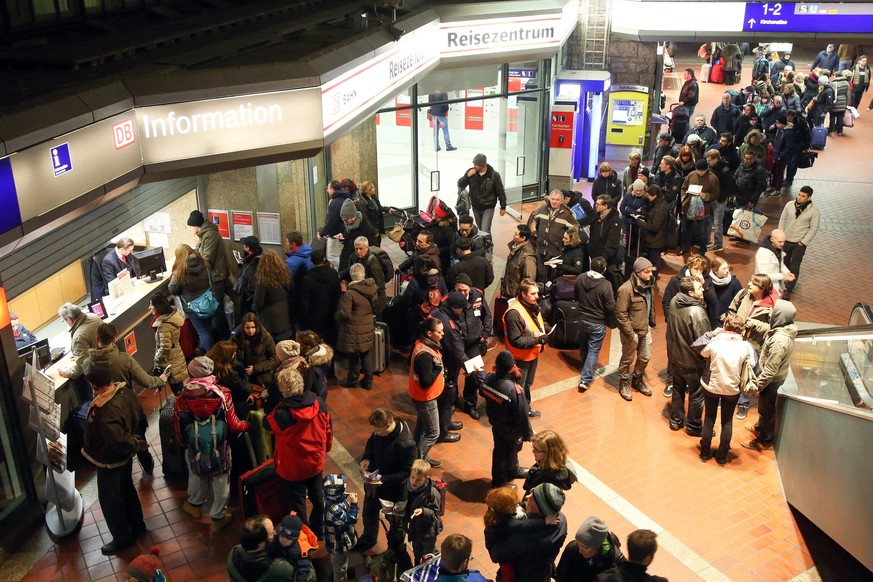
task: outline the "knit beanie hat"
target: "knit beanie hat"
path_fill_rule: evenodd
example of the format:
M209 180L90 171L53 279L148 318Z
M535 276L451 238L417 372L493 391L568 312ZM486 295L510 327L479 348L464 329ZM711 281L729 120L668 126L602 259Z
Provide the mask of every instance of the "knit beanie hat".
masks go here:
M162 565L159 558L161 552L159 546L153 546L148 554L142 554L136 557L129 565L126 572L129 577L141 582L154 582L157 573L161 572Z
M276 534L282 536L292 539L298 538L302 529L303 521L296 515L287 515L282 519L280 523L275 529Z
M539 511L544 516L549 517L559 513L565 502L565 492L555 485L550 483L542 483L534 488L531 493Z
M209 376L213 373L214 367L214 361L205 356L200 356L193 359L188 365L188 374L193 378L200 378Z
M633 183L632 187L634 191L635 190L644 190L646 189L646 185L644 181L640 179L636 179Z
M649 268L653 268L653 263L644 257L639 257L634 261L633 266L633 272L637 273Z
M508 350L502 350L497 356L495 362L495 371L498 376L506 373L512 369L516 364L514 357Z
M355 204L353 200L347 198L343 203L340 212L340 217L343 219L356 218L357 209Z
M695 169L700 170L705 170L709 168L707 161L704 159L700 159L695 162Z
M187 223L188 226L193 226L197 227L202 226L205 222L205 218L203 214L199 210L195 210L190 213Z
M818 83L821 85L828 85L829 83L829 79L827 76L823 75L818 78Z
M300 354L300 344L293 340L282 340L276 344L276 353L277 359L281 362L283 362L289 358Z
M608 529L606 525L599 517L591 516L580 526L576 533L575 537L576 541L585 546L591 548L596 548L600 547L606 538L608 533Z
M450 308L467 308L467 300L465 296L461 293L457 291L453 291L448 294L446 301Z
M472 163L477 166L485 167L487 164L487 159L485 155L480 153L474 156Z
M461 283L471 287L473 286L471 278L465 273L459 273L455 279L455 284Z

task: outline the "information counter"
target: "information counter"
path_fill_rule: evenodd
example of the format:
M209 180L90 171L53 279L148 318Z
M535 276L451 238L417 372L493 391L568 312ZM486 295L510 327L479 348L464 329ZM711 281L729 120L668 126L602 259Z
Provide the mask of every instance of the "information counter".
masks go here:
M152 283L144 279L135 280L132 288L116 301L104 296L105 305L108 315L104 321L114 324L119 334L117 343L120 351L130 354L147 372L153 368L155 349L154 328L151 327L152 317L149 311L149 298L156 291L166 291L170 277L170 272L163 273L163 278ZM73 366L74 360L72 353L68 353L45 371L55 380L56 390L55 399L61 406L61 426L64 426L71 412L81 404L82 400L76 389L76 381L61 377L60 371ZM51 346L65 346L68 350L71 343L71 334L67 331L50 340Z

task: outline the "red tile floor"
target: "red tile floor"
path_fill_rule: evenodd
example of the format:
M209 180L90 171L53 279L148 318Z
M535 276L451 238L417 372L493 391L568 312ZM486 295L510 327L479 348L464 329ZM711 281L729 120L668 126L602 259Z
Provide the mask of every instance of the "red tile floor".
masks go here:
M872 575L785 503L773 452L757 453L738 447L744 436L743 421L735 421L734 445L726 468L697 460L697 440L669 430L665 417L668 401L661 396L666 359L662 325L655 330L655 351L647 376L656 393L649 399L636 394L631 403L619 399L614 376L604 375L582 396L574 390L579 363L576 352L548 350L541 356L534 396L543 418L533 421L534 430L554 429L566 439L581 480L569 493L565 509L572 533L588 515L598 514L623 540L631 530L642 527L657 531L660 547L650 570L675 581L706 580L872 579ZM792 195L805 183L815 187L814 203L823 211L822 227L804 259L802 280L793 297L801 322L844 324L854 303L869 297L870 274L863 262L873 250L873 208L867 200L866 164L873 147L873 115L865 113L843 138L833 137L813 169L800 171ZM130 560L153 544L161 545L171 580L226 580L225 558L237 535L238 521L219 534L211 534L206 520L195 522L181 511L186 484L163 479L159 467L153 477L135 474L149 530L136 547L114 557L103 556L98 549L109 540L101 510L96 502L87 510L81 531L51 546L43 539L30 541L20 552L34 554L36 548L49 548L37 554L24 581L125 580L123 573ZM474 538L474 565L493 578L495 570L485 551L482 534L483 501L490 478L490 436L487 422L456 414L465 424L459 444L438 444L432 455L444 463L435 473L450 483L446 532L464 532ZM411 422L414 414L406 396L406 370L401 356L395 356L390 369L378 380L372 393L331 386L329 401L335 432L335 444L326 471L346 471L360 482L355 468L368 432L365 417L376 406L389 406ZM743 283L751 274L754 248L743 248L726 241L723 253ZM698 111L708 113L718 104L724 86L704 84ZM496 219L497 254L503 256L513 223L508 216ZM760 208L771 218L765 230L771 229L783 205L791 200L787 197L763 199ZM682 258L668 254L660 288L679 266ZM678 72L665 79L671 103L681 82ZM701 64L695 57L678 57L677 71ZM601 352L601 362L609 373L610 349ZM810 61L815 51L794 56L800 64ZM524 465L534 461L527 446L521 455ZM161 453L157 436L151 439L155 452ZM144 405L154 409L155 396ZM522 208L526 215L533 205Z

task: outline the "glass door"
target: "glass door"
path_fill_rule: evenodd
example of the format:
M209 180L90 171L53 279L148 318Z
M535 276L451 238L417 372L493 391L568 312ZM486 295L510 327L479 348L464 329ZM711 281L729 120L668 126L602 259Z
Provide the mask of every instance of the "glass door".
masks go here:
M507 195L507 202L509 206L520 205L525 190L537 190L539 179L539 169L541 150L541 93L537 90L539 62L509 64L507 82L508 96L501 100L500 124L501 130L500 141L503 145L501 172Z

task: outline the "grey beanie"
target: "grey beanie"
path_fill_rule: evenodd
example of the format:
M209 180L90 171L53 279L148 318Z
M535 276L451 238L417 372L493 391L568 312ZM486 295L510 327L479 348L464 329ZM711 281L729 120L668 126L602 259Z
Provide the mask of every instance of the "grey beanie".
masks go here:
M485 155L480 153L474 156L473 161L472 160L473 165L481 166L483 167L487 165L487 159Z
M205 356L202 356L192 359L188 366L188 374L193 378L200 378L210 376L213 372L214 368L214 364L213 360Z
M642 180L638 178L633 182L632 189L635 190L645 190L646 188L646 183Z
M653 268L653 263L644 257L639 257L634 261L633 266L633 272L637 273L649 268Z
M550 483L542 483L533 488L531 494L537 507L542 515L549 517L558 514L566 501L565 492L555 485Z
M599 517L591 516L580 526L575 535L575 538L577 542L589 548L598 548L602 545L608 534L608 529L605 523Z
M343 203L340 212L340 217L343 219L355 218L357 211L356 205L352 199L346 199Z

